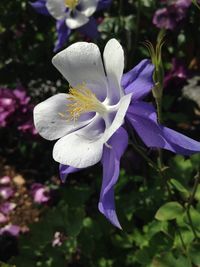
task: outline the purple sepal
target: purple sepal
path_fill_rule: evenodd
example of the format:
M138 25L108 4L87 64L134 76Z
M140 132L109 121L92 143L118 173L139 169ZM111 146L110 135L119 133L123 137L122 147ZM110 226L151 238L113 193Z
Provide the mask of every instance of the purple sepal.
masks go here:
M110 4L111 6L112 0L99 0L97 8L97 11L99 11L109 8Z
M99 38L100 35L98 31L96 20L92 17L91 17L88 23L84 25L78 29L80 33L90 38L91 39L95 39Z
M185 155L190 155L195 153L200 152L200 143L188 137L173 130L158 124L157 121L157 115L155 110L153 106L144 102L133 102L129 108L127 114L127 118L147 147L160 148L166 149L178 154Z
M60 177L62 182L65 183L67 178L70 173L74 173L79 171L82 169L78 169L71 166L65 165L60 164L59 167Z
M107 144L104 147L102 159L103 169L103 180L101 189L100 198L98 206L99 210L112 224L121 229L121 226L117 217L115 209L114 194L114 187L117 181L119 176L120 166L120 159L124 152L128 144L128 135L124 128L120 127L115 133L109 140Z
M142 98L150 92L154 85L153 78L154 66L152 65L150 60L146 59L141 61L138 65L128 72L123 75L121 82L121 84L124 89L126 94L130 93L134 93L132 97L134 100L138 100Z
M30 2L30 5L35 9L37 13L44 15L50 15L47 8L46 7L46 1L44 0L39 0L35 2L34 3Z
M57 36L57 40L55 44L54 51L55 52L59 51L64 45L67 41L71 32L71 30L67 27L64 19L62 20L57 20L56 24Z

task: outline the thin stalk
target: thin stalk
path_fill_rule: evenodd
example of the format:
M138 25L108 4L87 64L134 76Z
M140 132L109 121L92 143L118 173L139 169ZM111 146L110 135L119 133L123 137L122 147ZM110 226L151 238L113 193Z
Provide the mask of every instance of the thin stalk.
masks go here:
M144 159L145 159L145 162L146 160L148 164L158 172L159 172L159 170L156 164L147 156L146 155L139 147L132 142L131 141L131 145L136 152Z
M186 209L186 211L189 222L190 225L195 238L195 239L199 239L198 235L197 234L192 220L190 212L190 209Z
M200 11L200 7L196 0L192 0L192 2Z
M176 229L180 238L181 243L184 250L184 252L187 256L187 248L184 241L180 230L178 226L175 224L174 228L175 226L175 231Z
M190 208L194 200L195 196L200 180L200 171L198 171L197 175L195 177L195 181L193 189L187 204L186 211L186 212L189 222L190 225L193 233L196 239L200 239L199 238L195 229L192 219L190 212Z
M194 187L193 188L190 198L189 197L187 208L191 208L190 207L195 197L196 192L199 184L200 182L200 171L198 171L197 175L194 177L195 179Z
M162 98L161 97L159 98L156 97L155 99L157 108L158 120L159 123L162 123ZM162 90L162 88L159 89Z

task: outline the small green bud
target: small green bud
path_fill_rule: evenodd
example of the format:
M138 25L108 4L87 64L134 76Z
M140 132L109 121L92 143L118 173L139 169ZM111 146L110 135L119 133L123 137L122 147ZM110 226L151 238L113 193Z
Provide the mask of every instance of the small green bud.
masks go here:
M154 98L158 98L161 99L162 97L163 86L164 74L162 59L162 47L164 43L163 38L164 40L165 32L164 30L161 30L158 35L156 46L154 47L151 42L147 41L146 40L145 44L149 52L152 62L155 67L155 72L154 70L153 78L155 85L155 86L153 89L153 94Z

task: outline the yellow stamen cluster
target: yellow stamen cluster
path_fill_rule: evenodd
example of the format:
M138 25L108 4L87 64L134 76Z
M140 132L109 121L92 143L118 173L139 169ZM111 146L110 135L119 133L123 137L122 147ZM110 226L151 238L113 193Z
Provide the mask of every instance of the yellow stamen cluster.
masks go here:
M84 86L86 85L78 85L76 88L70 87L69 92L70 96L66 99L70 102L67 106L67 112L68 116L67 117L71 120L75 120L75 121L79 118L81 114L88 112L99 112L97 113L102 114L107 111L106 110L105 106L98 100L95 94L91 92L92 91Z
M65 0L65 4L67 8L68 6L68 8L73 10L78 4L79 0Z

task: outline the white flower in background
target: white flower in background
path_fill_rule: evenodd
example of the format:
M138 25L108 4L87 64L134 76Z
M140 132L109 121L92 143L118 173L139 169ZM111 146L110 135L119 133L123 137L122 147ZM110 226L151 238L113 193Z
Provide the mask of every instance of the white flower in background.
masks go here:
M57 54L52 61L54 65L68 81L70 85L69 94L60 93L37 105L34 110L34 120L36 128L42 137L48 140L54 140L59 139L54 146L53 151L53 156L56 162L78 168L84 168L95 164L101 160L104 145L123 123L125 115L130 103L132 94L125 95L120 85L124 66L124 55L122 47L116 39L111 39L107 44L103 52L104 65L103 65L99 49L94 43L79 42L74 44Z
M84 25L89 21L89 17L93 15L97 8L98 1L96 0L47 0L46 2L46 6L49 12L54 18L58 20L65 19L66 25L71 29L75 29L80 27Z

